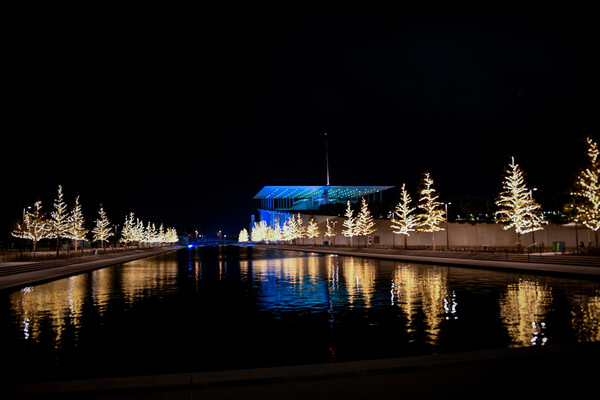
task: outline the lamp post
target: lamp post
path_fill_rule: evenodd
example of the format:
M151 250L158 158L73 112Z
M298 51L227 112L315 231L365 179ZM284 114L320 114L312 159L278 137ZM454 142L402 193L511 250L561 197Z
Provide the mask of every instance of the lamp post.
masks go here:
M449 251L449 229L448 210L448 205L452 204L450 203L452 202L446 202L445 204L444 202L445 208L446 221L447 243L447 251Z
M25 227L25 219L26 209L29 210L31 209L31 206L28 206L23 208L22 220L21 231L21 259L23 259L24 245L24 239L23 234Z
M532 218L531 216L532 237L532 250L535 245L534 226L533 216ZM533 191L537 191L537 188L533 187L535 188L530 189L529 193L530 201L533 201L532 195Z

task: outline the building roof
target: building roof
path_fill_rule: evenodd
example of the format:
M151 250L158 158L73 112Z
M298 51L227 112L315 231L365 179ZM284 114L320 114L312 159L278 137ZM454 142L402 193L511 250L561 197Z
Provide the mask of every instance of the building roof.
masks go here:
M323 195L324 191L327 190L328 198L335 199L355 198L383 191L391 188L394 186L264 186L252 199L283 198L308 199Z

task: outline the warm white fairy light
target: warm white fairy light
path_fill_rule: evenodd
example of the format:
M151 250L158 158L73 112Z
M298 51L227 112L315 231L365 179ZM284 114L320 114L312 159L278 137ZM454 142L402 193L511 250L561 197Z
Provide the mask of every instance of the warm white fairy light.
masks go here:
M440 197L439 196L433 186L434 182L429 173L427 172L423 175L422 187L418 207L423 210L423 214L421 214L421 220L417 228L419 231L426 232L433 232L442 231L445 229L441 225L445 220L444 211L441 207L442 203L436 200Z
M429 173L427 172L423 175L422 184L422 188L420 191L420 197L418 206L423 212L420 216L420 220L416 230L423 232L428 232L432 233L432 248L435 249L435 238L434 233L445 229L440 226L445 220L444 211L441 207L441 202L437 201L439 196L433 186L434 182Z
M299 212L296 217L294 226L295 230L295 238L300 239L306 237L306 229L303 225L303 221Z
M74 240L76 251L78 241L85 240L86 234L90 231L85 228L85 222L82 211L81 205L79 201L79 196L77 196L71 214L69 215L68 222L67 234L70 239Z
M294 239L295 237L295 225L294 227L295 221L293 214L289 219L285 221L282 227L282 240L286 241L290 241Z
M326 232L323 234L327 237L331 237L335 236L335 234L333 224L330 224L329 219L327 219L326 222Z
M406 236L410 236L410 232L414 232L419 223L419 217L413 213L416 209L415 207L411 207L412 199L406 188L404 183L401 190L400 201L396 206L392 215L391 226L394 234L401 234Z
M347 229L342 230L342 233L344 236L352 238L352 237L357 235L355 219L353 216L353 211L351 207L350 201L347 201L347 206L346 211L344 215L347 219L343 222L343 226Z
M371 214L368 208L368 205L366 201L363 196L361 203L361 209L356 219L356 231L358 235L363 236L369 235L377 230L375 227L375 223Z
M319 230L318 225L315 219L311 218L306 229L306 237L310 239L310 238L314 238L318 237L320 233Z
M597 143L590 138L587 138L588 150L587 148L588 161L586 167L579 172L576 178L574 191L570 194L574 197L574 205L576 220L582 222L585 226L594 231L598 231L600 227L600 154Z
M238 242L243 243L247 242L249 241L249 237L248 232L246 228L243 228L240 232L238 236Z
M40 200L34 204L32 212L27 211L24 215L24 219L11 234L16 237L33 241L33 251L37 250L37 244L39 240L52 237L51 232L51 227L49 222L42 211L42 205Z
M93 241L95 242L100 241L103 248L104 248L104 242L110 237L115 235L112 232L112 228L110 227L110 223L104 210L101 204L98 212L99 216L99 219L97 219L94 229L92 230L93 236Z
M405 241L405 247L407 247L407 242L406 240L410 233L415 231L419 224L419 217L413 213L416 209L415 207L411 207L412 199L406 188L404 183L401 190L400 199L393 212L391 220L391 227L394 234L399 234L404 235Z
M503 184L503 190L495 204L500 208L495 214L497 223L504 223L504 230L506 230L514 228L518 236L518 242L520 246L520 235L542 229L543 224L544 226L548 222L542 219L541 206L533 200L532 193L532 189L528 189L524 180L524 175L518 164L516 164L513 157L508 167L505 172L505 176Z
M54 211L51 212L51 216L50 225L52 229L49 238L56 238L56 250L58 255L60 239L67 236L68 234L69 217L67 211L67 204L63 199L63 195L62 186L59 184L57 198L54 203Z

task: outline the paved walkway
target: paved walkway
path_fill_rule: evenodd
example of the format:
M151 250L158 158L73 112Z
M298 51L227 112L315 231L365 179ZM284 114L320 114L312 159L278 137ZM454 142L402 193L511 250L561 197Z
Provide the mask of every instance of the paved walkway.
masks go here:
M256 245L255 247L270 249L280 249L298 251L307 251L319 253L364 257L393 260L419 262L432 264L453 265L457 266L503 270L526 271L537 273L544 273L583 276L591 278L600 278L600 257L571 256L567 255L554 254L538 255L472 252L434 251L419 251L371 248L349 248L314 246Z
M108 378L9 385L5 386L2 398L29 399L195 399L380 399L495 399L518 398L584 398L597 391L597 360L600 353L600 342L511 349L504 349L387 359L238 370Z
M4 262L0 263L0 290L13 289L32 284L59 278L107 266L174 251L182 247L165 247L146 249L140 249L115 253L109 253L102 255L96 255L77 257L40 262Z

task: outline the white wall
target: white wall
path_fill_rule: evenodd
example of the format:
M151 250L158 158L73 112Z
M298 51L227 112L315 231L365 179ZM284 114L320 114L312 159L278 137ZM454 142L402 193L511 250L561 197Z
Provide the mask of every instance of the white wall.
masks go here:
M488 224L450 223L441 225L448 229L434 234L436 248L445 248L448 241L451 248L473 248L517 246L517 237L514 230L504 230L502 225L496 224ZM546 250L551 250L553 242L565 242L566 248L576 248L576 237L588 247L597 245L595 232L580 226L577 230L577 235L574 227L554 224L548 224L542 230L522 235L521 240L522 246L527 247L532 244L532 236L535 236L535 241L538 245L543 244ZM371 235L379 237L379 246L393 246L402 248L404 244L404 235L394 235L390 227L390 221L386 219L375 219L377 230ZM344 217L330 216L314 216L318 223L321 236L326 230L326 221L328 217L331 225L336 221L336 230L335 245L350 245L350 239L342 235ZM407 239L408 246L419 247L432 247L432 233L415 233L410 235ZM365 241L364 237L355 237L351 239L353 245L364 245ZM312 216L303 214L302 219L306 226ZM330 238L322 238L318 243L327 240L333 244L334 240ZM304 243L313 244L313 239L304 239Z

